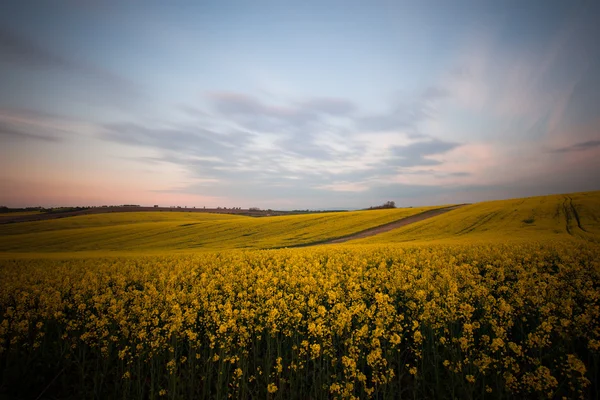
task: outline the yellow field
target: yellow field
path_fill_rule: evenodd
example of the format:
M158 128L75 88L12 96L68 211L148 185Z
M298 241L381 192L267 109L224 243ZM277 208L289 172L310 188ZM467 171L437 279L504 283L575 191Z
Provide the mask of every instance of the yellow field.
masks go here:
M460 243L520 241L543 240L562 240L579 239L600 242L600 192L585 192L566 195L545 196L478 203L462 207L437 217L406 226L387 233L355 241L359 243L431 242Z
M19 212L1 213L0 214L0 220L4 218L9 218L21 216L34 215L40 214L40 212L38 211L23 211Z
M6 379L27 379L28 387L38 390L63 368L68 368L69 382L56 388L80 397L124 398L216 398L231 395L236 398L308 398L395 397L405 389L408 397L441 397L449 391L458 398L502 398L508 396L576 397L589 394L598 370L598 353L600 345L600 268L597 245L583 243L564 246L558 243L505 246L498 245L413 247L351 246L328 248L211 253L191 255L62 261L6 260L0 272L0 305L2 313L0 357L4 357ZM17 372L25 359L45 361L41 365Z
M186 249L208 249L215 250L239 248L266 248L283 247L316 242L340 237L416 214L435 207L412 208L297 215L260 218L219 214L172 212L136 212L88 215L51 220L0 225L0 252L61 252L84 251L148 251Z
M264 248L315 242L352 233L423 211L419 209L391 210L260 218L190 213L129 213L86 216L0 226L0 394L0 398L119 398L130 399L231 398L288 399L429 398L468 399L541 398L592 398L600 392L600 192L478 203L376 236L343 244L290 249L260 250Z

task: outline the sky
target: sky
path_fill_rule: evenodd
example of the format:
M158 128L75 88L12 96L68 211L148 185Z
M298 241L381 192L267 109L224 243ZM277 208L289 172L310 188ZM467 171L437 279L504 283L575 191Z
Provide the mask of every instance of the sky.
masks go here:
M364 208L392 200L399 206L435 205L600 189L600 2L575 1L290 1L157 1L27 0L3 2L0 8L0 205L12 207L124 204L291 209Z

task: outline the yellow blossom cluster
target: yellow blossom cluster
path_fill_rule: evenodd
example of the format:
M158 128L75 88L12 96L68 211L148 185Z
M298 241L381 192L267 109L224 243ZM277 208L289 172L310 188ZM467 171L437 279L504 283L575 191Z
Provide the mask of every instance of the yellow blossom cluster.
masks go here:
M1 386L13 394L26 396L48 386L53 377L61 373L70 379L56 379L50 387L55 396L145 398L321 398L482 397L584 397L597 388L600 329L600 247L594 243L553 244L413 246L355 245L301 249L238 251L146 257L51 260L0 260L0 366Z

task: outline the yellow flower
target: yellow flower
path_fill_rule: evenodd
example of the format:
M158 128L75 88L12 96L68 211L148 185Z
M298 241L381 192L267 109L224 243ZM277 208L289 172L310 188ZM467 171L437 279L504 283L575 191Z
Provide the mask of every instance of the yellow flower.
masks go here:
M274 394L273 393L277 392L278 388L277 387L274 383L269 383L267 387L268 393Z
M500 338L496 338L492 340L491 347L492 351L496 351L501 348L504 347L504 341Z
M321 351L321 346L318 344L315 344L311 345L312 358L315 358L319 356Z

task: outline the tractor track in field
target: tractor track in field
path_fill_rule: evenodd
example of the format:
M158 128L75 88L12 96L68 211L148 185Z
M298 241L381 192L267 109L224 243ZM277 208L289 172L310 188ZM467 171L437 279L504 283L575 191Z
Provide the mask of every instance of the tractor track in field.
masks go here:
M303 244L290 246L285 246L289 248L310 247L315 245L343 243L348 241L372 236L386 232L411 224L437 216L461 207L468 204L460 204L458 205L428 210L418 214L403 218L402 219L371 228L345 236L333 239L322 241Z
M585 228L582 226L579 215L577 211L575 206L574 206L572 198L570 196L566 196L568 200L569 204L570 211L571 211L576 221L577 225L579 229L585 232L587 232Z
M565 215L565 226L566 230L569 235L573 235L572 234L570 227L570 222L571 218L570 211L570 207L566 204L568 203L568 199L566 196L563 202L563 211Z

